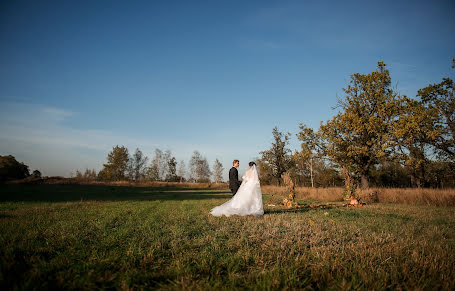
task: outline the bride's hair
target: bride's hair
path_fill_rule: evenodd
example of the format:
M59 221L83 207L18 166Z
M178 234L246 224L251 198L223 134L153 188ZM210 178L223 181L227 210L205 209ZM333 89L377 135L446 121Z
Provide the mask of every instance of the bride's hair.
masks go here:
M254 162L249 162L249 167L253 167L251 166L256 165L256 163Z

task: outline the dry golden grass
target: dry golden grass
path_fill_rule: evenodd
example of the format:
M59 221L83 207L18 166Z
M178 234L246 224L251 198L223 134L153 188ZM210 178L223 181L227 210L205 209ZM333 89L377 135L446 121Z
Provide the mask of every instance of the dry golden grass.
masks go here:
M356 195L364 201L368 201L368 194L372 192L376 192L381 203L396 203L412 205L452 206L455 206L455 189L449 189L401 188L371 188L366 190L357 189ZM342 201L343 199L342 194L344 189L340 187L322 188L300 187L296 187L296 199L312 199L326 201ZM289 194L286 187L270 186L262 186L263 193L273 195L286 196Z
M342 197L341 192L342 194L343 189L338 187L322 188L300 187L295 188L296 199L312 199L326 201L342 201ZM288 188L284 187L266 185L261 187L263 194L286 196L289 194Z
M447 189L403 188L374 188L367 190L359 190L359 197L365 197L369 193L376 191L378 195L379 202L388 203L397 203L413 205L451 206L455 206L455 189Z

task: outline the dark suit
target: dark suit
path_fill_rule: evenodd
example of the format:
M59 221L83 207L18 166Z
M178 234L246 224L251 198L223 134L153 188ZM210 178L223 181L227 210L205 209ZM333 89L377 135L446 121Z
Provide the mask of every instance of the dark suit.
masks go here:
M238 171L236 167L232 167L229 172L229 187L232 192L233 195L235 195L241 183L238 178Z

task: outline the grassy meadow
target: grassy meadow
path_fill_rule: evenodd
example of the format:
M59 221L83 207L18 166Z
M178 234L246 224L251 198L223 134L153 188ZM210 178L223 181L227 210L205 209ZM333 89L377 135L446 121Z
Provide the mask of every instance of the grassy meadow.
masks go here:
M385 203L375 203L364 207L346 208L341 201L327 202L315 197L303 197L299 202L305 206L297 210L277 206L278 197L263 189L265 215L261 217L214 217L209 214L210 209L230 199L231 195L228 190L167 187L127 187L103 185L0 185L0 289L150 289L293 289L436 289L453 290L455 286L455 215L454 207Z

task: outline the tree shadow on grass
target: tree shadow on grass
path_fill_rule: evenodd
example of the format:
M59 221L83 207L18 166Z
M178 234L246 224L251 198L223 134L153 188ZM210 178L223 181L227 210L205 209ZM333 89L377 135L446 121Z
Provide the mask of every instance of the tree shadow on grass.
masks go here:
M334 204L303 204L297 206L299 207L287 208L269 209L265 210L264 216L265 215L269 214L290 213L296 213L312 211L325 210L333 209L343 207L342 205Z
M189 200L218 199L225 199L232 198L231 192L227 190L165 188L137 187L126 187L98 185L0 185L0 202L28 201L31 202L60 202L83 201L150 201L163 200L167 201L172 200L178 201Z

